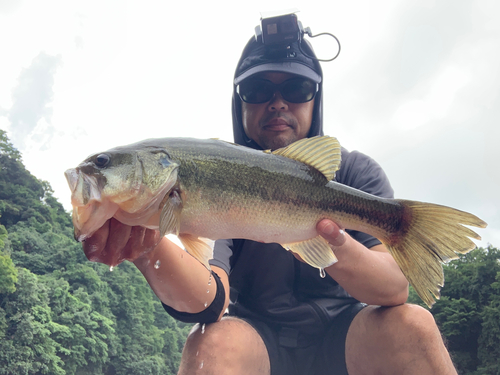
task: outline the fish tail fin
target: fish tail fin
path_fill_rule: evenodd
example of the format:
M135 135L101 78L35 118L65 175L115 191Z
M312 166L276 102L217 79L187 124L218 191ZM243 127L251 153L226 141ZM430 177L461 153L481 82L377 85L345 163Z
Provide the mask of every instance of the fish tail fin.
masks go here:
M380 240L386 245L409 282L423 301L430 307L440 298L440 290L444 283L444 277L442 264L458 257L457 253L464 254L474 249L476 245L470 238L481 240L480 236L464 225L483 228L488 225L475 215L448 207L439 205L405 200L398 200L404 208L403 224L399 233L393 234L388 238Z

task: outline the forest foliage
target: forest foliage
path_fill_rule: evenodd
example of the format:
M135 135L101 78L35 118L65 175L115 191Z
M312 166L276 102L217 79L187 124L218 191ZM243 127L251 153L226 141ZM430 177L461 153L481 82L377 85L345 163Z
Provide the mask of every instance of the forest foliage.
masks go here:
M167 314L141 274L130 262L122 264L111 271L104 265L90 262L85 258L80 244L74 240L70 215L54 197L50 184L38 179L25 169L21 155L10 143L4 131L0 129L0 375L29 374L90 374L134 374L138 375L165 374L176 374L184 341L190 327L174 320Z
M88 262L79 244L74 239L70 216L55 198L49 184L38 179L25 169L21 155L10 143L4 131L0 130L0 375L57 374L133 375L176 374L182 347L190 327L174 320L167 315L140 273L129 263L122 264L112 272L105 265ZM500 374L500 249L490 247L477 249L444 267L446 283L441 298L431 310L440 328L460 374ZM415 292L411 290L409 301L424 306Z
M486 249L478 248L444 266L445 286L441 291L441 298L430 310L437 322L455 364L460 374L477 375L500 375L500 249L488 245ZM412 288L409 301L425 307Z

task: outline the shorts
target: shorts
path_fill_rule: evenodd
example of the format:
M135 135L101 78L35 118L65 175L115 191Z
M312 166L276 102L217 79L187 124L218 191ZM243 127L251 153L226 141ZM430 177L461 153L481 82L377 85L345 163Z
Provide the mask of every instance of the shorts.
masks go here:
M337 316L325 334L313 338L307 346L300 345L300 347L287 347L280 343L280 335L278 331L274 330L264 323L259 321L244 319L255 328L262 338L266 346L270 359L271 375L348 375L345 358L345 343L349 327L356 314L367 305L358 303L349 306Z

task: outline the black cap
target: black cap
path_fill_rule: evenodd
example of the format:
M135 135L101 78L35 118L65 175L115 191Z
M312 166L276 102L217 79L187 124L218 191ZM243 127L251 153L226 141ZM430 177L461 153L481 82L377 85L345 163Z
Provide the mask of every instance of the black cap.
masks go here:
M234 84L237 85L246 79L258 73L267 72L278 72L289 73L305 77L312 80L316 83L320 83L322 79L322 74L320 66L317 60L313 58L314 54L308 42L304 40L294 42L290 44L277 47L265 45L259 40L255 40L248 43L243 53L236 70Z
M255 37L252 37L247 44L244 49L236 69L234 79L232 102L233 133L235 143L258 149L262 148L257 143L248 137L245 133L242 122L242 107L241 100L237 92L237 85L243 80L255 74L263 72L285 72L303 76L309 78L318 83L319 87L314 102L313 117L308 137L323 135L322 104L322 81L323 73L319 62L308 56L315 56L314 52L308 41L302 40L299 48L298 42L291 43L290 48L281 48L281 50L268 46L264 45L261 40L257 41Z

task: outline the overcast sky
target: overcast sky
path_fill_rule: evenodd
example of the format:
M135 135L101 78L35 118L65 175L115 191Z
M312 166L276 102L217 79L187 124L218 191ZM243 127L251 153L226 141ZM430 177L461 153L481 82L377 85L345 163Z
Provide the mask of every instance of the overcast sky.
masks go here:
M70 192L63 175L64 170L75 166L89 154L147 138L186 136L232 140L230 102L234 69L242 49L260 21L260 12L298 8L299 19L315 33L331 32L341 40L342 50L337 60L323 64L325 83L325 133L337 137L345 147L362 151L377 160L387 172L398 197L444 204L474 213L490 224L487 229L478 231L484 239L477 244L500 246L500 2L493 0L380 0L338 1L310 0L301 2L267 1L236 2L228 1L162 1L84 0L0 0L0 128L6 130L12 142L22 152L24 164L37 177L50 182L58 199L70 210ZM311 40L320 57L329 58L335 51L332 43L322 37Z

